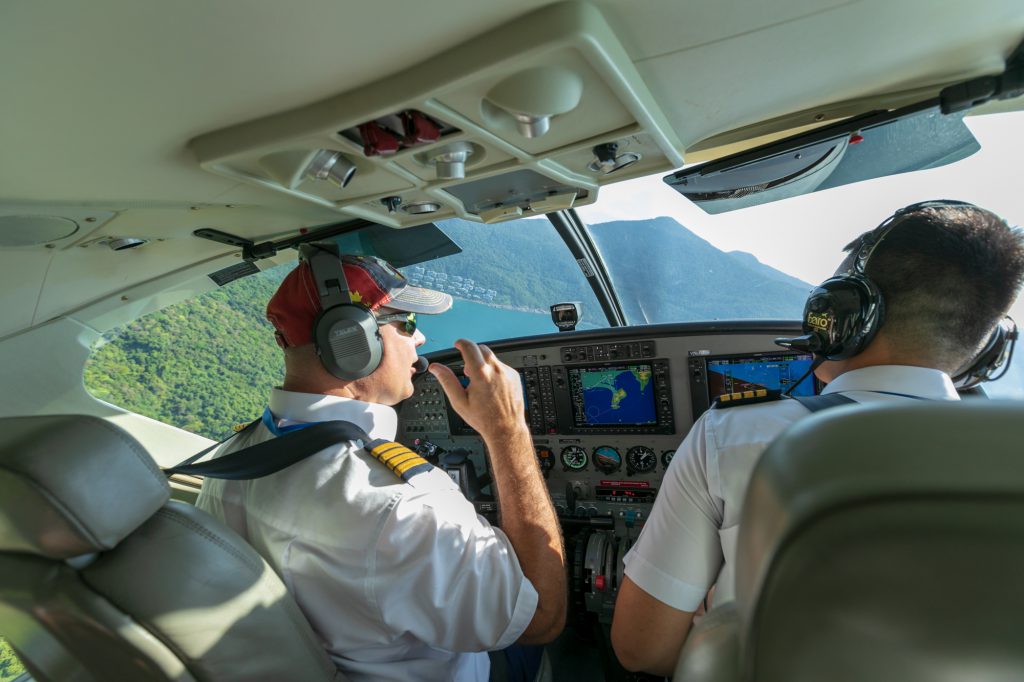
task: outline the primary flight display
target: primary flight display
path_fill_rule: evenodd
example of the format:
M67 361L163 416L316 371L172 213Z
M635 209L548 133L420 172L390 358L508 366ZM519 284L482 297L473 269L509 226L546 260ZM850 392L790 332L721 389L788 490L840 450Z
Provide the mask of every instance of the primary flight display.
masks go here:
M793 395L812 395L816 394L814 378L805 374L811 365L813 358L810 354L780 354L760 354L752 356L741 356L710 358L706 360L707 383L710 402L722 394L755 390L764 388L770 391L787 391L795 382L801 381L792 391Z

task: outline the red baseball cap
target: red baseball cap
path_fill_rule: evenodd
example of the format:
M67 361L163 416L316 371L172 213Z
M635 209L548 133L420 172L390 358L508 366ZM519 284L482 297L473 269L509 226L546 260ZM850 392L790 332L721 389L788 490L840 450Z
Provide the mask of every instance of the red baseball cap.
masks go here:
M352 301L375 311L381 308L424 314L435 314L447 311L452 305L452 297L445 293L409 285L405 277L386 261L372 256L345 255L341 258ZM266 317L276 329L279 343L282 347L302 346L313 342L313 324L321 310L319 295L309 264L303 260L285 278L267 305Z

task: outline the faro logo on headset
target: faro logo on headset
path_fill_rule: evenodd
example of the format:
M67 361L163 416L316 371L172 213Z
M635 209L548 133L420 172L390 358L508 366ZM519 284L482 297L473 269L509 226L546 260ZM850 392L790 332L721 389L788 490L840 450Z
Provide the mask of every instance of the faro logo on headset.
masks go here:
M339 338L352 336L357 334L362 335L363 331L360 327L353 325L341 327L336 326L331 328L329 332L329 339L333 341Z
M806 325L814 328L823 332L828 332L834 323L834 319L831 315L824 313L808 312L806 319Z
M874 230L864 235L858 247L851 253L849 269L844 273L830 278L813 289L806 302L802 337L776 338L776 343L784 347L815 354L815 366L825 360L842 360L860 353L872 340L885 319L885 301L876 284L867 277L867 265L872 255L885 238L908 215L927 208L976 207L966 202L951 200L937 200L917 203L898 210ZM1018 334L1016 324L1007 315L995 328L985 347L966 369L954 375L953 380L958 389L970 388L983 381L992 381L1002 376L1008 366Z

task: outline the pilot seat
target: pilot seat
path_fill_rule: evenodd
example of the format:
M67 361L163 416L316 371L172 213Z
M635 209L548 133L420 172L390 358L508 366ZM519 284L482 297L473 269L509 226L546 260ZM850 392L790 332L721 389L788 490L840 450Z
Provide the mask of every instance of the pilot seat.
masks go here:
M737 681L794 682L1024 680L1024 590L1019 589L1024 563L1024 404L977 400L841 407L821 412L794 425L767 450L755 468L746 495L738 537L735 602L715 608L691 630L673 679L679 682Z

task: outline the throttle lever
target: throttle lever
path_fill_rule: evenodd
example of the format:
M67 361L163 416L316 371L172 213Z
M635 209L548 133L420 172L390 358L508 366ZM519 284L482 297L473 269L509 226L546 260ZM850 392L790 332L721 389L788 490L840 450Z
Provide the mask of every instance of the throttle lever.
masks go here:
M474 463L469 458L469 451L463 448L457 448L444 455L441 459L441 465L444 470L460 488L467 500L474 501L480 497L480 484L476 472Z

